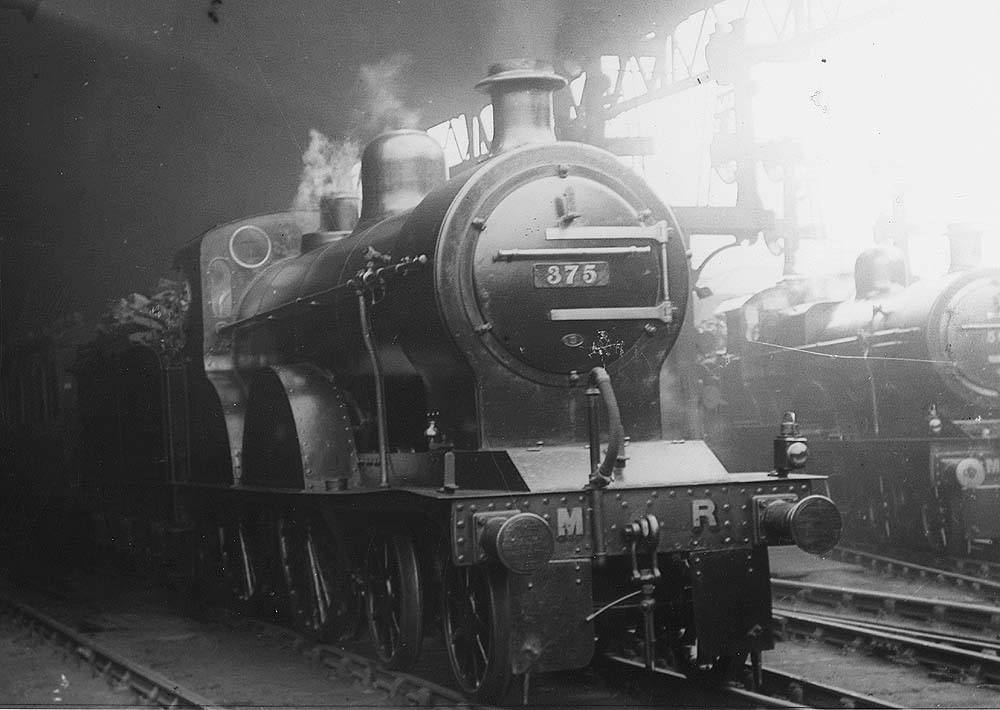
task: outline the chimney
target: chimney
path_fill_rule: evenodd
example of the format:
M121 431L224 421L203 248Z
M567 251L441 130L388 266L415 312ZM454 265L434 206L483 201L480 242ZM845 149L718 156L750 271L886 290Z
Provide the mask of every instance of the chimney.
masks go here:
M356 196L345 194L336 194L322 197L320 201L320 222L319 231L302 235L300 253L306 253L326 244L342 239L350 234L358 222L358 209L359 201Z
M415 207L430 191L447 180L447 170L443 150L437 142L423 131L413 130L397 130L381 134L366 147L362 157L361 173L362 195L361 222L387 217Z
M339 231L352 231L357 224L359 217L359 199L353 195L347 194L334 194L322 197L320 201L320 231L334 232Z
M544 62L526 59L516 59L495 64L490 67L487 77L476 84L476 89L489 93L493 107L493 119L494 129L491 151L493 155L527 144L552 142L556 140L554 129L553 92L566 86L567 80L554 72L552 66Z
M950 260L949 273L979 268L982 263L982 250L983 230L977 225L970 223L952 223L947 225L946 235L950 243Z

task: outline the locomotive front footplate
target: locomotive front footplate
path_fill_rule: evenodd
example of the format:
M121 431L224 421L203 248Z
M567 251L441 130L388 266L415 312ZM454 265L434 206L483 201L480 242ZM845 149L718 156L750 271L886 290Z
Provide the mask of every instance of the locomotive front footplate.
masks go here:
M692 619L698 633L698 657L728 656L771 648L769 577L767 545L796 543L805 548L816 543L797 539L792 509L824 505L828 499L812 495L813 477L795 475L781 480L761 474L735 474L722 481L689 485L608 489L495 495L457 493L451 504L451 558L456 565L494 564L507 567L512 625L510 644L516 672L566 669L585 665L593 655L597 618L610 609L633 610L641 630L643 609L640 594L651 607L662 594L652 590L662 583L672 590L689 589ZM616 582L595 589L595 569L611 572ZM787 526L778 531L775 520Z

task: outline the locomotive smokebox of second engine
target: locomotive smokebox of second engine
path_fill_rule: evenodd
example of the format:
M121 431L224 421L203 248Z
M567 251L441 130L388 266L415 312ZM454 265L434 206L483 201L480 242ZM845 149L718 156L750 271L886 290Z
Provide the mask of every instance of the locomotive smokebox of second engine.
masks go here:
M516 59L495 64L490 67L487 77L476 84L476 88L490 94L493 110L494 135L491 145L491 153L495 155L525 144L552 142L556 140L554 129L553 92L566 86L567 80L554 72L550 64L536 60Z
M414 207L433 189L447 180L447 169L443 150L437 142L423 131L411 130L398 130L382 134L369 143L363 154L361 169L362 195L361 223L388 217Z

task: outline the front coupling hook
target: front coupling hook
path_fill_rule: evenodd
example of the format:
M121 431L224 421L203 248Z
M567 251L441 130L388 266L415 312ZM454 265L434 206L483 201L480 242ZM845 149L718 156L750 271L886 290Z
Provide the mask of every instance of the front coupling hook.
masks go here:
M644 662L647 670L652 670L654 666L655 636L654 614L656 603L654 593L661 576L657 559L660 525L655 515L649 514L631 523L623 530L623 534L629 545L632 568L632 582L641 585L642 597L639 607L643 615L644 643ZM650 567L640 568L638 559L640 546L650 554Z

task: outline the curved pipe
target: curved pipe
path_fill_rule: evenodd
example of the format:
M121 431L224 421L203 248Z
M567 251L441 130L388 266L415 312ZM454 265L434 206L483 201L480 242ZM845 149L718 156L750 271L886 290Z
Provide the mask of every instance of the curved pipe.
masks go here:
M610 483L615 464L623 448L624 442L624 432L617 400L607 371L602 367L594 367L589 373L589 386L598 389L605 404L607 414L609 437L608 445L604 459L591 474L591 485L604 486Z

